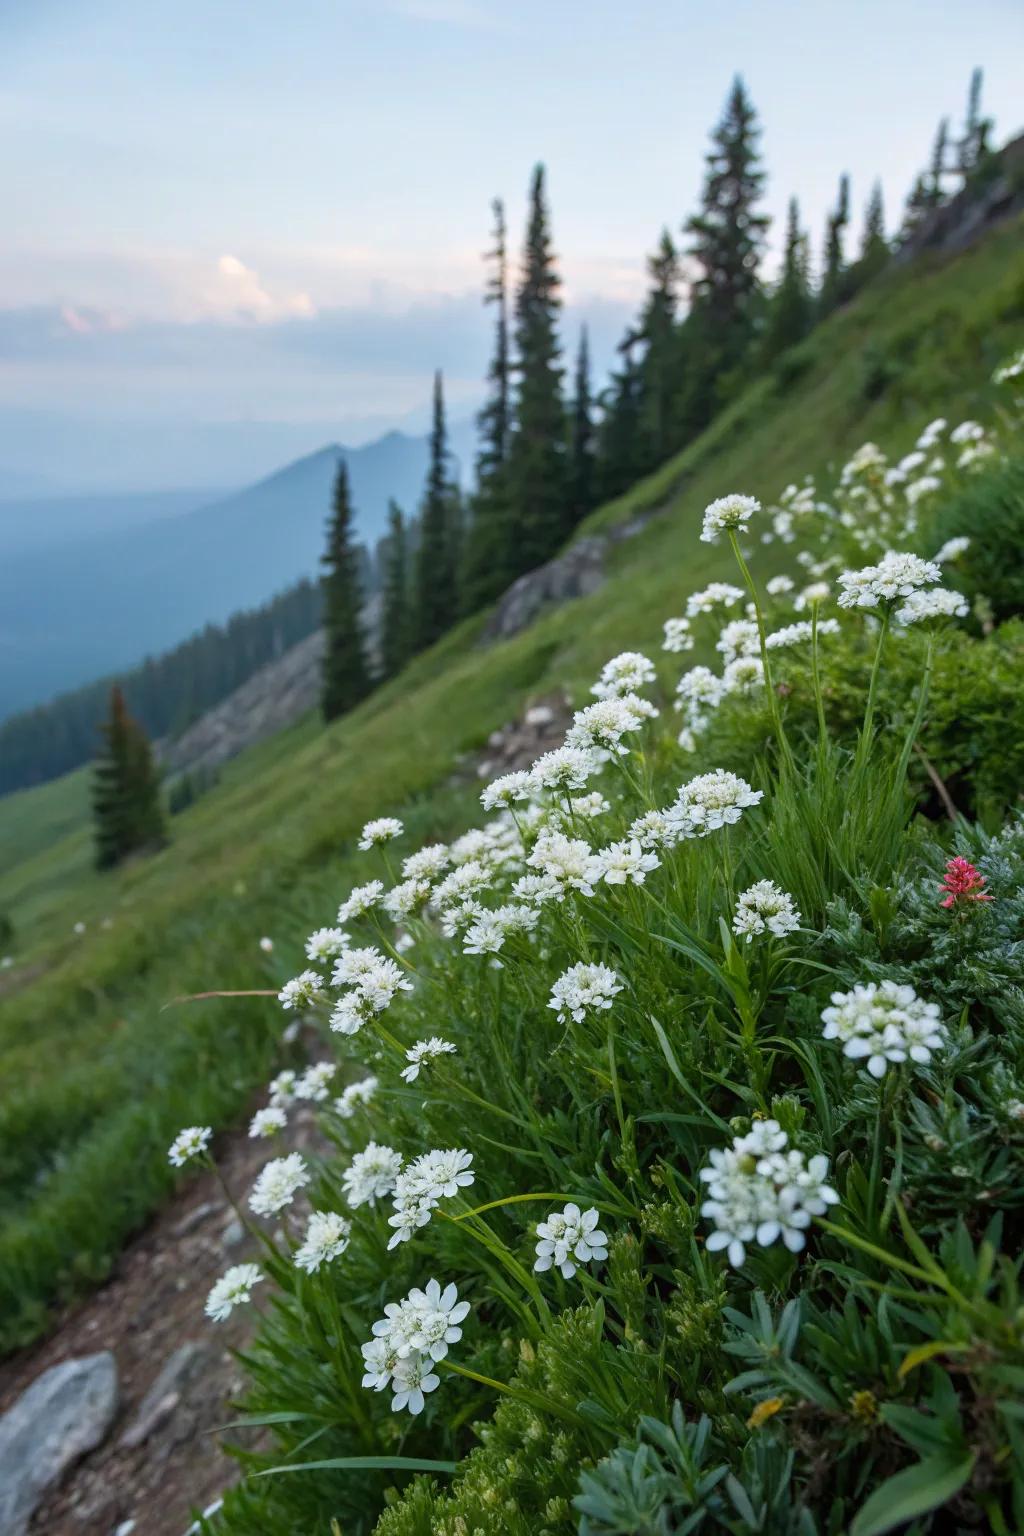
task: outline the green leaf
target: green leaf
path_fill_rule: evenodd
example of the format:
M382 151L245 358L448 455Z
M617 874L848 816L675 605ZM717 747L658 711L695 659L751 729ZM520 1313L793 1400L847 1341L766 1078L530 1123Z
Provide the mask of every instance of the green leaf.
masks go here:
M360 1457L338 1458L273 1467L254 1474L259 1477L295 1472L321 1470L386 1470L414 1472L431 1472L451 1474L455 1472L458 1463L415 1458L366 1456Z
M931 1457L889 1478L874 1492L861 1509L851 1525L850 1536L879 1536L939 1507L955 1496L970 1478L976 1459L973 1453L956 1461L943 1457Z

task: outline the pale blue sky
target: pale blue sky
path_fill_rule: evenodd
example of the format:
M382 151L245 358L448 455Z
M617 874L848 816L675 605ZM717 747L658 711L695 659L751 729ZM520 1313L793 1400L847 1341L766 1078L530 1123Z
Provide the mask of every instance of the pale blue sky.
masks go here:
M840 171L851 172L857 218L873 176L880 174L893 221L943 114L960 121L970 68L985 67L985 103L1001 139L1021 127L1018 88L1024 61L1024 9L1019 0L675 0L515 0L7 0L0 8L0 189L6 234L0 254L0 465L45 471L50 427L57 454L93 421L115 446L123 423L125 455L166 427L187 458L190 429L232 424L222 437L258 457L258 425L264 425L268 468L282 443L315 446L325 433L355 442L389 425L421 423L431 365L445 368L454 412L466 414L477 405L489 334L479 295L491 197L504 195L518 247L528 172L537 158L548 164L555 236L565 278L569 345L582 314L592 320L601 362L643 291L644 259L665 223L675 231L698 197L706 142L734 70L744 73L763 122L769 209L778 221L794 192L816 241ZM178 481L236 477L237 446L179 469Z

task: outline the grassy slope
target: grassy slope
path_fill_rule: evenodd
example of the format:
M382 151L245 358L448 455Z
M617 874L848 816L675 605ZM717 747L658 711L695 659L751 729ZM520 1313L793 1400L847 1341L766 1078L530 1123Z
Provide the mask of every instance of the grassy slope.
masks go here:
M0 836L12 835L15 857L0 876L0 910L9 909L19 929L19 963L0 1007L0 1074L18 1087L18 1107L0 1110L0 1177L10 1223L0 1243L0 1305L43 1294L75 1271L94 1274L167 1183L158 1156L176 1122L229 1114L244 1098L246 1082L265 1066L276 1011L268 1004L210 1003L160 1013L169 997L213 986L266 986L300 968L302 923L327 920L352 877L352 835L369 815L395 810L442 834L472 795L446 786L454 754L479 745L531 695L562 685L578 696L603 660L620 649L657 645L662 619L675 609L679 593L721 573L721 551L693 543L692 529L706 500L734 488L772 497L788 479L819 468L870 436L903 449L930 414L990 416L989 376L995 363L1024 338L1024 256L1019 225L1004 229L959 259L894 273L820 330L776 375L758 381L698 442L587 524L588 532L657 505L669 511L614 551L612 578L597 595L554 611L507 644L482 650L475 645L479 621L466 623L353 714L327 731L311 719L231 763L217 789L175 821L175 843L161 855L110 876L91 873L83 828L61 834L85 794L80 774L0 804ZM224 1030L238 1032L233 1075L222 1068ZM255 945L263 932L288 936L268 962ZM129 1157L134 1171L129 1198L115 1193ZM882 370L889 385L872 399L866 384ZM22 1332L41 1324L38 1309L22 1313ZM89 924L84 940L70 935L78 918Z

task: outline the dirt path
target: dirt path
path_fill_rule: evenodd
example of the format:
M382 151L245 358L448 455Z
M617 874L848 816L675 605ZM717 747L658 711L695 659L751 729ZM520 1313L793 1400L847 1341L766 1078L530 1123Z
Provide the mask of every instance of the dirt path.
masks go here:
M242 1308L225 1324L211 1324L202 1311L209 1288L226 1267L251 1257L251 1247L213 1175L204 1174L189 1181L145 1231L124 1250L109 1281L96 1294L67 1313L50 1338L0 1365L0 1412L44 1370L65 1360L109 1349L117 1360L121 1395L119 1415L102 1445L76 1465L36 1511L30 1531L55 1536L112 1536L133 1520L136 1536L184 1536L196 1512L208 1507L237 1478L234 1463L221 1452L214 1431L232 1417L227 1405L243 1384L229 1349L243 1345L253 1322L252 1310ZM236 1197L244 1196L259 1168L274 1154L266 1142L249 1140L244 1131L215 1142L217 1158ZM150 1432L142 1443L130 1447L121 1442L163 1366L184 1346L191 1345L178 1381L163 1399Z

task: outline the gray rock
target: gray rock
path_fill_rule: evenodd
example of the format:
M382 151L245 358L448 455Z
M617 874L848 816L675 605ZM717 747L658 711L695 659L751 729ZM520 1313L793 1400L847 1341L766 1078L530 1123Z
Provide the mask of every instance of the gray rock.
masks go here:
M120 1438L120 1447L133 1449L143 1444L175 1411L180 1403L182 1390L190 1377L194 1375L207 1357L208 1351L194 1341L185 1341L167 1360Z
M172 1230L172 1236L178 1238L188 1235L200 1225L211 1215L220 1208L217 1202L208 1201L201 1203L185 1214L176 1224Z
M0 1536L23 1536L29 1521L47 1489L57 1482L71 1465L102 1442L116 1414L119 1394L116 1362L112 1353L106 1351L53 1366L38 1377L0 1420Z
M582 537L553 560L521 577L509 587L498 603L485 628L483 638L490 641L506 638L519 632L533 622L545 608L571 599L589 595L600 587L604 579L604 558L610 541L606 536Z
M237 1217L233 1217L224 1228L221 1239L223 1247L228 1250L238 1247L244 1240L246 1235L245 1230L241 1222Z

